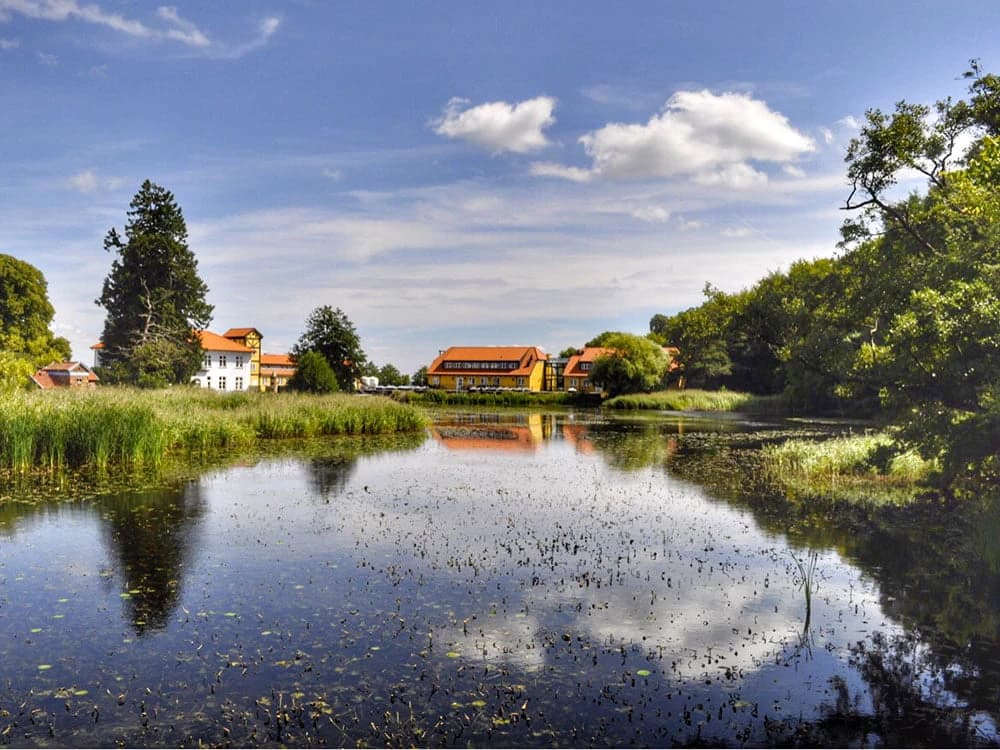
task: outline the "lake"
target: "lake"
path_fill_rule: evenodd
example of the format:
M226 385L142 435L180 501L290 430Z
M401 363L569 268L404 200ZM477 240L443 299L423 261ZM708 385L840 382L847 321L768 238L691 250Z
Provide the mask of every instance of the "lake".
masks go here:
M296 445L270 455L243 456L132 490L79 491L62 486L6 495L0 505L0 742L19 746L364 745L560 746L996 744L1000 691L1000 504L989 497L956 505L930 500L907 505L788 500L761 486L752 465L755 446L788 434L829 430L832 426L699 415L615 418L584 410L551 414L438 412L427 435L383 440L339 439Z

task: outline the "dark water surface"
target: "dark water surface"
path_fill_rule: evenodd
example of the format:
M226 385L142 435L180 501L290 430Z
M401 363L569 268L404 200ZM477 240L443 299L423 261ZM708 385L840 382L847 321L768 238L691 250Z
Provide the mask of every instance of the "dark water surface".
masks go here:
M996 744L1000 691L1000 505L986 498L953 508L934 501L899 507L789 502L758 487L750 460L755 443L786 433L790 426L691 417L612 421L585 413L511 415L442 414L428 436L375 450L357 441L333 441L294 455L249 460L159 489L111 493L54 502L6 499L0 505L0 742L17 746L356 745L668 746L678 744L962 745Z

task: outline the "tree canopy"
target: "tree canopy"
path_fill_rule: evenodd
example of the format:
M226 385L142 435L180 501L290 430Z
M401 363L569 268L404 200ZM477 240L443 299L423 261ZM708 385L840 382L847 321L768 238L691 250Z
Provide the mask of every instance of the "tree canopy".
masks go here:
M651 390L660 384L670 364L670 359L660 345L648 338L620 332L611 332L600 335L598 346L608 348L608 352L596 358L590 371L589 380L605 389L610 396Z
M967 100L942 99L933 108L901 101L891 113L871 109L846 155L850 191L843 206L850 214L843 226L839 257L794 263L787 272L773 272L748 290L728 295L709 288L705 304L673 316L654 316L650 323L652 332L678 347L685 370L715 377L718 384L770 393L783 392L793 406L840 409L867 416L878 415L896 427L900 443L942 461L942 484L955 488L967 482L1000 482L1000 293L1000 79L973 65L966 75L969 83ZM901 194L898 182L917 173L925 179L924 191Z
M123 238L113 227L105 236L104 248L118 256L104 282L101 297L95 302L107 311L102 338L102 362L111 380L147 385L161 385L187 382L200 365L202 354L200 343L194 332L210 324L213 308L206 300L208 289L198 274L196 257L187 244L187 228L181 209L169 191L146 179L130 204Z
M327 361L334 372L338 382L344 390L353 390L355 381L362 375L366 362L366 357L361 347L360 339L353 324L342 310L328 305L315 308L306 321L306 329L292 351L293 357L300 358L308 351L319 352Z
M315 351L306 351L297 360L295 373L289 382L289 387L293 390L320 393L334 392L340 389L335 373L323 355Z
M43 274L31 264L8 255L0 254L0 352L4 353L4 364L0 369L13 372L16 380L26 371L30 373L54 360L67 360L71 355L71 347L65 338L55 336L50 328L55 311L49 300L47 284Z

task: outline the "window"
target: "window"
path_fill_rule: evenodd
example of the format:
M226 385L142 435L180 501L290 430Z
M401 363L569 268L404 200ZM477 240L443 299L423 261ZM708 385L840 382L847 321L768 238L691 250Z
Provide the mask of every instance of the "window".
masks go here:
M236 377L235 380L235 389L238 390L243 390L243 378L241 377Z
M480 380L480 385L482 386L486 386L488 381L489 380L485 377L481 377Z
M212 359L211 355L207 355L204 357L204 361L203 363L205 369L210 368L212 364Z
M218 390L226 390L226 378L227 377L223 376L219 378Z
M244 360L243 356L235 356L235 368L242 369L244 365Z
M431 385L436 386L440 385L440 377L438 376L434 376L429 379L430 386Z
M211 376L207 376L205 380L205 387L209 389L212 387Z
M526 378L524 377L517 377L517 386L520 387L525 387L526 383Z
M592 363L590 362L581 362L579 365L580 370L583 371L588 371L591 369Z
M227 356L225 355L220 355L219 358L219 368L223 368L227 367Z

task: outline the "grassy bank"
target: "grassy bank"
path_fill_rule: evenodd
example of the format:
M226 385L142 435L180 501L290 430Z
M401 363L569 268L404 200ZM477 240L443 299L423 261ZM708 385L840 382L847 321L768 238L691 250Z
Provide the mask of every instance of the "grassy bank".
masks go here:
M429 405L507 407L592 406L600 406L600 398L585 394L558 392L535 392L517 391L477 392L463 391L457 392L434 389L430 389L422 392L398 392L393 395L395 399L408 403Z
M88 392L54 392L18 393L0 398L0 469L17 472L85 467L103 471L115 465L127 468L157 467L170 452L204 451L251 446L260 440L338 435L385 434L419 430L426 420L415 408L385 398L342 395L316 396L301 394L229 394L185 388L155 391L107 388Z
M760 413L782 413L784 408L781 398L775 396L765 397L744 393L729 391L707 391L695 389L661 391L652 393L623 395L612 398L604 402L604 407L622 410L708 411L716 411L720 412L741 411Z
M898 452L891 437L885 434L844 436L821 441L793 439L780 444L764 446L761 451L765 473L770 480L792 494L820 496L894 497L892 490L899 490L898 495L910 497L922 487L926 486L938 469L936 462L923 459L913 451Z

